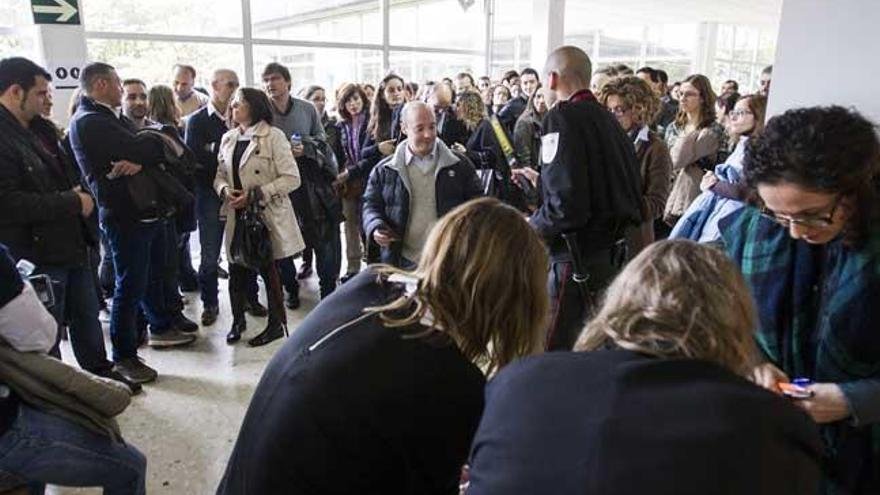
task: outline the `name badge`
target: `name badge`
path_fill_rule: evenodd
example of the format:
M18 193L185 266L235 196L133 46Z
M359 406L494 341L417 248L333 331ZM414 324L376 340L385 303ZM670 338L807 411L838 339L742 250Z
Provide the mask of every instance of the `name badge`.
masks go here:
M552 162L555 158L557 153L559 140L559 132L555 133L552 133L542 136L542 147L541 151L543 163L548 164Z

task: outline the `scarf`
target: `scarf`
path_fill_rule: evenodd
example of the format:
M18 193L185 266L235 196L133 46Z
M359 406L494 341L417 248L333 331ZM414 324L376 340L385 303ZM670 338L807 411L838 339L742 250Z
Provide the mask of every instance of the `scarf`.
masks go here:
M723 231L727 253L740 267L757 305L759 318L756 341L763 353L791 377L806 377L816 382L845 383L865 379L880 379L880 334L877 323L880 319L880 226L875 226L865 242L857 247L846 246L840 237L825 245L815 246L789 237L787 229L761 215L755 208L747 207L723 222L730 225ZM832 476L848 485L858 478L870 478L873 488L865 493L878 493L880 481L880 424L856 427L846 420L820 426L830 456L829 468ZM836 482L830 481L825 493L846 493L837 491Z

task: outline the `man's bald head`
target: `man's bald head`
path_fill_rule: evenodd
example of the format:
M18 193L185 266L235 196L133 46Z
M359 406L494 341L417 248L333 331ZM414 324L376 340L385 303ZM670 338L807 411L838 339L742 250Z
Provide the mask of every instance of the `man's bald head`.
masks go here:
M445 83L441 83L434 86L431 98L431 103L435 108L442 109L448 108L452 103L453 95L453 91L451 87Z
M415 122L419 121L424 118L429 118L431 121L435 121L435 117L429 106L421 101L416 100L406 103L401 112L401 121L404 126L410 126Z
M582 50L574 46L563 46L551 52L547 59L544 70L549 82L549 86L557 92L562 99L566 99L572 94L580 90L589 88L592 72L592 64L587 54Z
M410 101L403 108L401 117L402 123L402 130L407 136L407 145L410 151L417 156L423 157L431 153L434 148L437 137L436 122L434 113L426 103L419 101Z

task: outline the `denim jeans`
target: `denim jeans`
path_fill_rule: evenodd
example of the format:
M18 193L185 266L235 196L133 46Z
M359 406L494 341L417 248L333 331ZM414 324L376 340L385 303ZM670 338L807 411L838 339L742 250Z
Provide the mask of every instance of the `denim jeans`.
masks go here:
M225 221L220 219L220 210L222 203L220 199L211 187L203 184L196 184L196 208L200 247L200 262L198 274L198 282L204 307L218 307L218 273L220 252L224 233Z
M111 313L110 332L113 345L113 359L116 361L137 356L138 338L136 309L140 306L148 323L155 329L168 329L171 323L164 291L163 275L166 267L166 254L168 244L166 240L167 228L165 219L152 222L120 222L109 220L103 224L111 249L115 273L115 288Z
M91 265L87 263L81 267L38 266L36 273L47 274L52 280L55 299L55 305L49 308L59 325L59 330L65 319L68 323L71 346L77 361L81 368L96 373L107 371L113 366L107 359L102 329L98 319L99 303L94 283L94 276ZM50 355L60 358L57 339ZM60 330L57 337L60 341Z
M28 482L31 494L42 494L46 484L74 487L104 487L104 495L141 495L145 493L146 457L134 447L91 431L64 418L37 410L25 404L20 404L17 418L0 438L0 471L8 472Z
M342 252L339 224L333 224L326 227L324 237L314 247L316 262L316 270L319 277L320 293L322 299L328 296L335 290L340 273Z
M179 233L177 240L177 256L178 264L177 268L178 278L183 287L188 287L197 286L197 274L194 269L192 263L192 259L190 245L190 232Z
M156 294L157 299L164 300L166 311L173 321L183 310L183 303L179 289L180 281L180 238L175 221L170 219L164 222L165 232L164 238L165 249L162 255L163 268L159 271L161 278L161 292ZM149 331L157 334L163 332L167 329L161 326L153 325Z
M276 261L280 276L282 287L290 294L299 294L299 283L296 277L296 269L293 261L293 257L288 257Z

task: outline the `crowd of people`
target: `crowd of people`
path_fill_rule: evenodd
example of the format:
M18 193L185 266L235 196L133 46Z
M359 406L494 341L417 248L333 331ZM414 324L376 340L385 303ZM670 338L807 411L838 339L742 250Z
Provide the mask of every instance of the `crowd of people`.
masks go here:
M98 61L83 68L66 130L53 123L51 75L20 56L0 61L0 490L24 484L31 493L42 493L46 484L103 487L106 494L145 493L146 458L124 439L115 419L158 373L138 356L138 348L190 346L220 319L221 279L226 278L232 319L225 340L233 346L247 330L247 313L268 323L246 343L262 346L288 335L287 311L300 309L300 280L317 275L321 300L276 352L254 393L217 493L654 493L867 494L880 492L880 345L872 329L880 304L880 147L874 124L854 110L835 106L793 109L765 121L772 66L762 71L759 92L740 96L738 81L727 81L717 94L706 76L697 73L671 84L664 70L618 64L595 70L584 51L568 45L554 50L541 70L506 71L497 81L463 72L439 81L411 82L391 72L376 84L295 87L288 67L270 62L261 73L261 88L243 87L234 70L216 69L203 89L192 66L175 65L169 85L152 85ZM202 301L199 323L185 317L182 292L197 292ZM78 367L60 362L59 340L67 333ZM100 312L109 313L110 355L105 347ZM190 236L199 236L199 267L193 267Z

